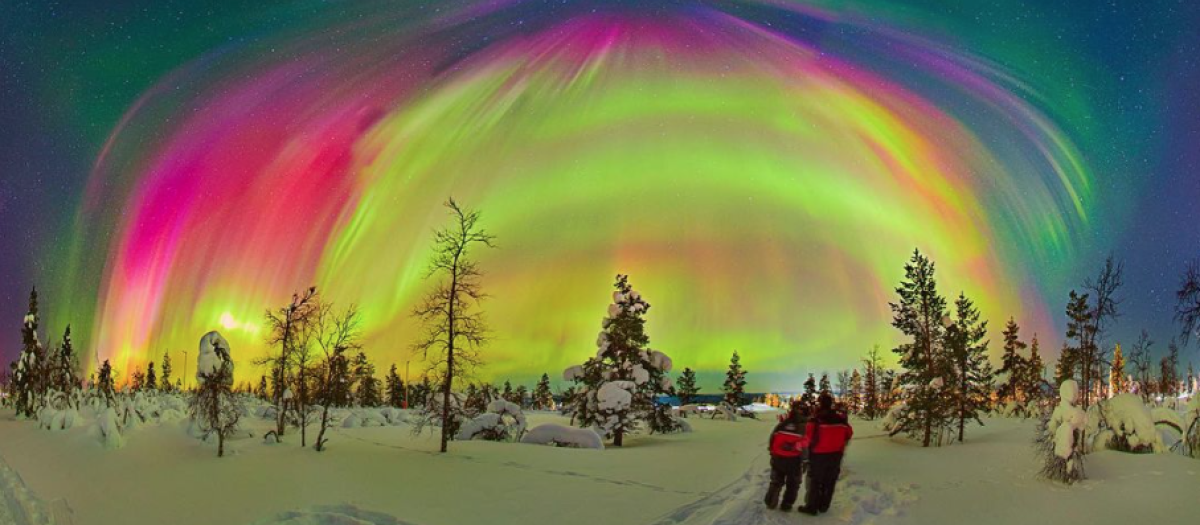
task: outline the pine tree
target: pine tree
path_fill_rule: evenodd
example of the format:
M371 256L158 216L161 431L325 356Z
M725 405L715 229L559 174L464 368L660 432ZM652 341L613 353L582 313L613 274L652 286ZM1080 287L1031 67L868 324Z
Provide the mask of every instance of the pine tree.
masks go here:
M648 422L655 414L655 397L669 389L670 381L665 375L672 367L670 358L661 352L648 349L649 339L644 330L645 315L651 307L629 283L627 275L617 275L613 295L613 301L602 324L602 331L597 339L598 352L581 366L574 366L564 371L564 380L577 382L579 394L574 405L574 420L582 426L596 428L607 437L611 437L615 446L622 446L625 435L638 429L640 422Z
M172 370L170 356L165 352L164 352L161 364L161 377L160 381L161 391L168 392L172 390L171 375ZM265 392L265 387L262 391Z
M1038 338L1037 334L1034 334L1030 344L1030 356L1027 362L1025 372L1025 383L1023 389L1028 402L1040 402L1045 396L1045 392L1043 387L1044 381L1043 377L1045 366L1041 357Z
M1178 393L1178 388L1179 376L1178 371L1179 353L1178 346L1174 338L1168 345L1168 354L1161 359L1161 374L1160 391L1164 396L1175 397Z
M151 391L156 391L158 388L157 378L155 370L154 362L149 362L147 371L146 375L145 388Z
M53 375L51 379L51 384L54 389L65 394L78 389L80 381L72 342L70 325L67 325L63 335L63 340L53 359L54 363L52 367Z
M856 413L862 412L863 408L863 401L865 397L864 392L863 377L856 367L852 372L849 381L848 405L851 412Z
M997 374L1006 376L998 391L998 396L1001 403L1006 403L1014 401L1020 403L1024 401L1023 387L1026 380L1027 360L1019 353L1026 348L1026 343L1020 340L1019 331L1019 326L1011 316L1003 333L1004 343L1002 365Z
M102 364L97 375L96 385L98 392L105 400L107 406L111 406L116 392L111 366L107 358Z
M817 394L816 380L813 374L809 373L805 382L803 383L804 391L801 398L801 402L806 406L812 406L816 404Z
M1090 368L1087 356L1090 352L1090 314L1087 294L1080 295L1073 289L1069 294L1069 298L1066 312L1068 321L1066 335L1067 342L1073 342L1073 346L1068 346L1064 352L1066 363L1070 365L1069 369L1062 372L1071 374L1063 377L1065 379L1078 377L1080 389L1080 399L1083 409L1087 409L1091 395Z
M504 385L502 393L501 398L509 402L514 402L514 392L510 381L506 380L504 383Z
M1110 373L1110 390L1114 395L1127 392L1128 386L1126 383L1125 360L1122 353L1120 344L1116 344L1114 349Z
M889 304L894 316L892 325L912 340L894 349L904 370L899 375L900 384L907 389L905 403L898 413L891 435L904 432L915 438L919 437L923 446L928 447L933 441L935 429L940 431L950 414L946 385L948 376L952 375L942 344L944 329L942 322L946 312L946 300L936 291L935 264L915 250L912 259L905 267L905 279L896 290L900 301Z
M375 407L381 405L381 398L379 380L374 377L375 367L361 350L354 356L353 371L353 381L357 385L356 394L356 401L360 406L369 407Z
M262 375L260 378L260 382L258 387L256 391L256 396L260 399L264 401L270 401L270 393L269 389L266 375ZM166 384L164 376L164 385Z
M879 346L874 345L863 362L866 368L866 374L864 380L863 404L862 413L868 419L873 419L882 415L882 400L879 386L881 379L880 374L882 366L882 359L880 355Z
M692 403L699 391L696 374L692 369L685 367L679 379L676 384L676 393L681 405L687 405Z
M549 410L553 405L553 395L551 389L549 375L545 372L535 387L532 398L532 408L536 410Z
M129 391L138 392L144 388L145 380L145 374L139 369L135 369L130 376Z
M959 443L964 440L966 420L973 420L982 426L982 421L979 416L980 410L984 409L989 393L986 386L990 379L990 367L987 360L987 321L980 321L980 313L973 303L962 292L955 302L955 314L953 322L947 329L946 338L946 347L955 372L956 384L952 394L954 401Z
M1061 385L1065 380L1074 378L1075 361L1072 349L1064 342L1055 366L1055 385Z
M819 385L820 390L820 394L831 394L831 387L829 378L827 373L822 373Z
M399 375L395 364L392 364L386 379L386 387L387 404L393 407L400 408L405 406L405 386Z
M740 407L745 404L744 395L744 388L746 383L745 377L746 373L743 369L740 363L740 357L738 353L734 351L731 358L722 390L724 394L723 402L732 407Z

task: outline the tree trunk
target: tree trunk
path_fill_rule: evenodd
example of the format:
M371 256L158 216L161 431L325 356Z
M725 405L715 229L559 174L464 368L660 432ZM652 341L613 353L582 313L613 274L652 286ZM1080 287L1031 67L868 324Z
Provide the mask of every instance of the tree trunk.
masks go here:
M218 429L217 433L218 437L218 457L223 457L224 446L224 431Z
M458 254L456 253L452 271L452 280L448 296L449 302L447 312L448 329L447 334L447 367L443 389L442 425L441 434L440 453L446 453L448 448L450 412L450 402L452 387L454 364L454 351L456 318L455 307L457 294L458 274Z
M619 447L623 446L623 430L617 430L614 434L614 438L613 442L614 446Z

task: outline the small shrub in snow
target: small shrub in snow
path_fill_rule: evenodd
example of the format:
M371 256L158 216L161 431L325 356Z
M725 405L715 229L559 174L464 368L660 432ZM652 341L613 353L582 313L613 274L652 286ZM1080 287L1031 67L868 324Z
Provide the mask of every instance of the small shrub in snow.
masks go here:
M1111 449L1128 452L1164 452L1165 448L1162 439L1155 426L1153 417L1138 395L1126 393L1101 402L1099 412L1109 428L1106 432L1097 435L1097 446L1106 446Z
M1087 414L1075 404L1078 396L1078 386L1074 380L1065 380L1060 387L1060 398L1059 403L1044 424L1038 425L1045 434L1038 439L1047 445L1041 446L1045 460L1041 473L1046 478L1069 484L1076 482L1084 478L1083 461L1083 440L1085 428L1087 424Z
M553 445L561 447L569 447L604 450L603 438L591 428L576 428L553 424L545 424L534 428L528 432L519 441L526 444Z
M521 409L517 404L502 399L492 400L487 407L488 412L467 421L460 427L456 440L462 440L481 439L491 441L516 441L520 440L525 431L526 419Z
M1194 458L1200 458L1200 395L1194 395L1186 407L1184 417L1183 434L1180 446L1184 454Z
M672 409L669 405L659 404L655 406L652 414L648 419L648 426L651 434L656 433L666 434L667 433L679 433L691 431L691 426L684 420L672 414Z

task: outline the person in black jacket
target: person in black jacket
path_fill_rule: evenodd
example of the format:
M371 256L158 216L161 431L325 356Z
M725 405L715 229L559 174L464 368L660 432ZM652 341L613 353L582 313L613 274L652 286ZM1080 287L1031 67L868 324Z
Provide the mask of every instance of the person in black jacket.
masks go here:
M768 445L771 456L771 479L765 499L766 507L773 509L778 508L783 511L790 511L796 501L803 472L803 465L807 442L804 434L807 421L805 408L799 402L793 403L788 413L775 428L771 434ZM778 501L782 490L782 502Z
M827 512L831 504L845 449L853 434L853 430L845 414L834 410L832 395L825 393L818 398L818 408L814 417L808 421L805 433L809 441L809 457L808 480L805 505L797 510L812 515Z

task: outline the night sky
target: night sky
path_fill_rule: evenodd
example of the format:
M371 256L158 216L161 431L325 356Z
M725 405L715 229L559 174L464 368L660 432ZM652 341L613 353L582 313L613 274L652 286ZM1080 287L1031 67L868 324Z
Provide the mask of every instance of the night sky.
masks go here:
M1144 327L1163 349L1178 330L1172 318L1179 273L1200 251L1200 5L1194 2L788 2L622 1L356 2L40 2L6 1L0 10L0 311L0 358L14 360L30 286L42 292L43 334L54 340L72 322L76 344L127 369L166 351L190 350L204 331L220 328L237 348L259 351L262 310L315 283L340 303L363 306L369 350L384 364L409 359L411 303L420 293L430 231L446 218L437 204L449 194L481 209L501 248L481 258L494 296L489 310L497 333L485 375L524 381L590 356L615 272L625 272L654 306L649 315L651 343L712 377L736 348L751 371L751 388L786 387L803 371L850 367L871 343L893 343L885 308L908 253L918 245L939 263L943 293L974 295L993 324L993 349L1003 320L1013 314L1051 350L1061 344L1065 298L1112 252L1127 265L1119 320L1108 341L1130 344ZM1200 362L1194 342L1183 360Z

